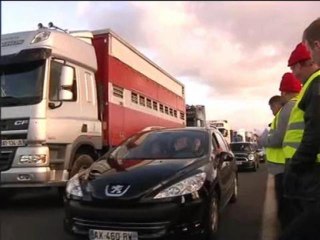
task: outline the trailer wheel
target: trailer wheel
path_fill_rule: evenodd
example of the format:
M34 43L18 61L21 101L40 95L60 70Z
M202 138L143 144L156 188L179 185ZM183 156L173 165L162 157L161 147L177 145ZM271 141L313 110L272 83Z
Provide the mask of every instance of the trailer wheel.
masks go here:
M74 176L76 174L90 167L91 165L94 161L92 157L90 155L86 154L78 154L80 155L76 155L75 160L72 166L70 173L70 178Z

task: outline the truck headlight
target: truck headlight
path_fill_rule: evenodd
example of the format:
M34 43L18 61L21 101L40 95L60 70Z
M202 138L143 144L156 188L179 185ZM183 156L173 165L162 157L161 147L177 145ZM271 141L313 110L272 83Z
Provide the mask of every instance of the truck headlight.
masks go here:
M185 179L165 189L159 193L153 198L155 199L166 198L184 195L198 191L203 185L206 178L206 173L202 172L190 177Z
M31 44L37 43L43 41L47 40L49 38L50 34L50 32L48 31L44 31L40 32L36 34L31 42Z
M33 154L31 155L21 155L19 161L20 164L42 164L46 163L46 154Z
M67 182L66 189L66 193L67 197L74 196L79 198L83 197L83 193L80 184L79 180L79 176L80 175L76 174Z
M254 160L254 155L253 154L249 154L248 157L249 160L252 161Z

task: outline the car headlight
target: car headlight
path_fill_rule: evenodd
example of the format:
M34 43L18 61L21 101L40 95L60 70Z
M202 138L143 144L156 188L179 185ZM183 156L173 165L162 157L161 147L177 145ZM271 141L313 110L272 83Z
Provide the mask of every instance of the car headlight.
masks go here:
M254 160L254 155L253 154L249 154L248 157L249 160L252 161Z
M67 182L66 189L67 196L75 196L80 198L83 197L83 193L80 184L79 180L79 176L80 175L76 174Z
M203 185L206 178L206 173L202 172L190 177L185 179L165 189L159 193L153 198L155 199L166 198L184 195L198 191L202 186Z

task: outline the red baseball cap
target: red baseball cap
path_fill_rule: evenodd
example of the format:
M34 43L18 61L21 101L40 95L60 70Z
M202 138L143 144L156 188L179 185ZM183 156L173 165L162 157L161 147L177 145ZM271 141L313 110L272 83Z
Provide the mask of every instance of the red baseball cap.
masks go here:
M288 65L289 67L294 65L299 62L304 61L311 59L311 55L307 48L306 48L305 44L301 42L301 43L298 44L293 52L292 52L288 61Z
M302 87L301 81L300 81L290 72L286 72L282 77L282 78L279 89L282 92L288 92L295 93L299 93Z

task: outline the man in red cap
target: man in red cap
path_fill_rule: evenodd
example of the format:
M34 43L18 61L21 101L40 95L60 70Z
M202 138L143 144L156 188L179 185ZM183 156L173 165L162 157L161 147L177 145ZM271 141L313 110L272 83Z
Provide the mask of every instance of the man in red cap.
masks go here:
M274 176L275 186L275 192L277 203L277 214L282 230L287 226L294 216L288 200L283 197L283 175L285 167L285 158L282 147L283 141L291 111L296 101L296 98L301 89L301 82L291 73L287 72L282 77L279 89L281 93L281 97L273 97L269 100L269 104L273 113L275 116L272 122L267 137L265 132L258 141L259 144L266 148L266 157L268 165L268 170L270 174ZM282 106L279 111L274 111L273 105L281 100Z
M286 197L296 202L296 208L300 213L286 230L280 240L289 239L318 239L320 236L320 224L314 226L315 221L313 219L316 212L320 213L320 116L320 71L318 65L312 60L311 55L304 43L299 43L291 54L288 64L294 75L302 81L303 87L299 95L296 103L291 112L283 144L283 149L286 159L286 164L284 178L284 193ZM306 29L304 36L309 36ZM319 222L319 214L315 222ZM311 235L316 233L316 237Z
M319 65L320 65L320 18L318 18L312 22L305 30L303 33L303 41L306 46L308 50L311 54L313 61Z

